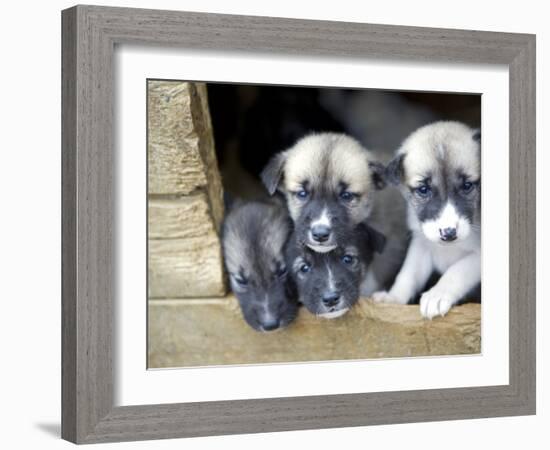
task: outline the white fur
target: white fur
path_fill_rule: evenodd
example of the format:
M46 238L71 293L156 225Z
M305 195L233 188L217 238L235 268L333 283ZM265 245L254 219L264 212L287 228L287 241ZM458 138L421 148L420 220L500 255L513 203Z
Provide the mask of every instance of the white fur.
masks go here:
M438 315L444 316L454 304L463 297L481 281L481 260L479 252L472 252L449 266L436 285L421 296L420 303L420 311L423 316L430 319Z
M344 308L339 310L325 313L318 314L318 316L327 319L332 319L340 317L347 313L349 310L349 308Z
M274 317L269 308L269 299L268 294L266 294L263 306L264 311L263 314L263 321L266 322L271 322L274 318Z
M459 215L454 205L449 201L442 210L438 218L434 220L425 221L420 225L425 236L432 241L444 245L449 245L449 243L442 241L440 232L446 228L455 228L457 233L456 239L452 245L456 245L457 242L466 239L470 232L470 223L463 217Z
M333 274L330 268L330 266L327 262L328 278L328 284L330 291L334 291L335 287Z
M338 246L335 245L330 245L326 246L322 245L317 245L308 243L307 246L317 253L327 253L333 250Z
M481 263L480 250L476 243L476 233L472 233L471 237L465 242L443 246L429 241L423 234L416 232L413 237L404 263L392 287L389 292L376 292L372 297L375 302L395 303L404 304L408 303L412 298L427 281L433 270L440 272L442 276L435 286L421 296L420 303L420 311L423 316L430 319L438 315L445 315L450 309L454 305L477 285L481 280Z
M286 151L288 159L285 165L285 187L287 191L295 191L300 189L303 178L312 179L319 176L320 170L324 167L327 148L334 148L329 154L332 171L331 176L346 175L346 179L351 181L349 189L354 192L368 192L371 187L371 179L368 166L368 161L372 156L359 142L347 135L335 133L320 133L306 136L298 141L293 147Z
M459 122L451 121L447 122L438 122L422 127L410 135L403 143L397 154L407 154L405 161L405 168L406 184L413 186L418 183L418 176L432 171L438 164L438 159L445 158L451 167L460 167L468 177L475 179L479 178L481 169L479 154L479 143L472 138L474 130Z
M326 207L324 207L321 213L318 218L311 222L311 228L321 225L321 226L325 226L330 227L331 225L331 219L329 215Z
M327 245L319 244L321 245L314 244L315 240L313 239L312 230L315 226L321 225L326 226L330 228L331 224L331 218L326 207L324 207L317 219L311 222L308 241L309 241L306 245L314 251L320 253L326 253L336 248L336 245Z
M372 295L373 301L406 304L414 297L425 284L434 270L442 274L436 285L422 294L420 301L420 311L422 316L430 319L439 315L443 316L460 300L481 282L480 225L472 226L466 218L460 216L453 204L448 202L436 220L420 223L413 209L409 207L408 216L408 224L413 236L404 263L389 292L378 292ZM472 138L473 130L459 122L438 122L419 129L406 139L398 153L407 154L405 161L405 183L411 186L416 185L425 173L436 172L441 158L445 158L449 167L458 167L473 179L479 179L480 172L479 144ZM440 231L446 228L457 228L457 239L451 242L443 242L440 237Z
M350 191L358 194L357 199L349 203L349 213L354 223L358 223L366 219L370 211L370 194L374 189L369 162L374 160L372 154L361 145L358 141L347 135L335 133L319 133L306 136L298 141L294 146L282 153L285 159L283 170L284 174L283 185L278 188L286 194L288 208L290 215L296 223L304 203L293 194L302 189L304 180L308 180L313 189L323 185L335 190L342 181L346 183Z

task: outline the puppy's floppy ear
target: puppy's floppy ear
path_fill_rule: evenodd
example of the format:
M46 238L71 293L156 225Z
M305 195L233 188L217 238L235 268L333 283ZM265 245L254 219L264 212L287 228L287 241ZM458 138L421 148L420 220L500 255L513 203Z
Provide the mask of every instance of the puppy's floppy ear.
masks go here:
M386 186L385 173L385 169L384 165L378 162L374 161L369 161L369 168L371 171L374 184L375 188L379 190L384 188Z
M381 254L384 250L386 245L386 236L380 232L365 223L365 226L368 232L369 240L372 249L377 252Z
M272 157L261 173L260 177L263 183L267 189L270 195L273 195L277 190L284 172L284 166L286 162L287 157L285 152L281 152Z
M359 231L363 239L362 240L364 244L364 249L369 253L373 251L381 254L384 251L386 243L386 236L369 225L364 222L358 225Z
M400 154L390 161L385 170L385 179L395 185L398 185L401 181L404 173L403 162L406 154Z

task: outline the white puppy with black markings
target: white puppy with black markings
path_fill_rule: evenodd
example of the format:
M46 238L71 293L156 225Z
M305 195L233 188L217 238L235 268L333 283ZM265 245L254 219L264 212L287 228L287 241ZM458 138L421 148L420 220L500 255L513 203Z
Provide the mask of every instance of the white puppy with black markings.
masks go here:
M374 293L373 301L406 304L422 289L434 271L442 275L437 283L420 297L420 310L423 317L430 318L445 315L451 308L479 286L481 279L481 161L480 132L458 122L437 122L418 129L406 139L387 168L387 179L398 186L408 204L408 223L412 237L405 260L390 290Z

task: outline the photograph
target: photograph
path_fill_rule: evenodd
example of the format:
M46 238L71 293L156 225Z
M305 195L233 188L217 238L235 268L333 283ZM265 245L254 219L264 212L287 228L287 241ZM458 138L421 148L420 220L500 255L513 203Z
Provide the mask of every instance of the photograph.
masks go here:
M306 445L317 445L332 433L342 433L329 448L363 434L371 445L395 447L417 442L463 448L498 439L517 448L523 435L535 436L535 427L502 427L504 417L536 416L540 354L537 297L543 298L537 286L537 203L545 203L536 188L543 170L536 152L538 121L544 123L536 107L542 19L521 20L522 8L506 13L481 5L449 12L434 5L431 20L418 5L396 8L385 5L303 9L296 2L287 10L234 9L233 2L213 11L202 3L192 10L64 4L56 53L61 62L60 128L33 121L60 139L61 209L61 315L57 307L59 364L48 371L56 378L61 372L60 437L79 444L186 438L209 445L221 436L262 434L255 447L271 434L280 448L282 432L304 433ZM11 207L17 226L33 228L24 238L48 241L36 226L47 206L36 199L37 189L30 195L7 196L33 216L22 222ZM13 186L26 187L21 174L28 169L54 180L43 160L29 161L28 152L7 151L24 159L6 172ZM22 88L38 85L17 80L32 69L14 72L7 93L19 95L12 117L25 118L43 103L21 101ZM30 280L29 252L23 252L13 233L5 233L25 268L12 299L19 299ZM42 339L31 333L32 346L21 351L32 375L50 357L36 350ZM29 134L30 120L20 120L17 144L34 137L38 156L45 155L41 127ZM22 320L13 320L11 336L21 336ZM45 314L26 315L33 330ZM539 429L544 420L539 416L524 419ZM388 8L388 15L376 15L378 8ZM45 55L30 49L20 55Z
M475 93L428 92L307 86L214 83L206 81L147 79L147 310L147 369L259 364L311 362L481 354L481 125L481 94Z

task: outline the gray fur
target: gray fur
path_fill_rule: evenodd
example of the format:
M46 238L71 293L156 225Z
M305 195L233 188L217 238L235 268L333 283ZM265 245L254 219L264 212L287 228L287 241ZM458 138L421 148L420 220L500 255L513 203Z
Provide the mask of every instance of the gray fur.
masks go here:
M284 256L284 249L291 227L291 223L285 208L277 203L250 202L237 204L226 217L223 228L223 248L225 265L229 276L232 289L238 299L244 318L250 326L259 331L267 331L288 325L295 317L297 310L296 297L292 279L288 277Z
M307 245L320 251L327 251L336 246L346 244L339 238L368 217L371 211L373 192L384 187L383 166L373 159L372 155L354 139L344 134L330 133L321 133L306 136L298 141L293 147L273 157L262 173L262 180L271 195L277 190L284 194L291 216ZM327 240L322 242L315 239L313 224L319 220L325 210L330 234Z
M382 253L386 242L385 237L380 233L368 225L361 223L346 237L347 245L338 247L330 252L324 253L314 252L297 239L297 234L293 232L286 249L287 265L296 283L300 300L311 313L328 318L339 317L347 312L359 299L361 284L375 253Z
M262 173L262 180L270 192L278 190L284 194L295 226L297 241L317 252L325 252L348 244L347 238L357 225L367 220L389 238L384 254L375 256L372 267L375 283L363 286L362 294L368 295L377 289L388 284L399 268L405 253L407 237L405 204L396 191L384 189L386 174L383 162L375 160L372 154L351 137L342 134L320 133L304 137L291 148L274 157ZM324 242L315 241L314 226L324 214L330 219L330 235ZM352 194L351 199L343 199L344 191ZM302 189L308 194L302 199L298 195Z
M369 296L376 290L383 288L389 288L401 265L405 256L409 240L409 232L406 219L407 207L405 201L396 188L390 187L378 192L375 198L371 214L367 222L386 237L386 242L383 253L375 253L369 268L377 282L377 286L364 286L361 293L365 296Z

